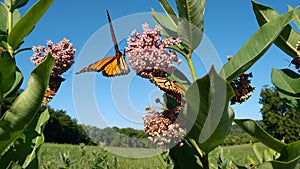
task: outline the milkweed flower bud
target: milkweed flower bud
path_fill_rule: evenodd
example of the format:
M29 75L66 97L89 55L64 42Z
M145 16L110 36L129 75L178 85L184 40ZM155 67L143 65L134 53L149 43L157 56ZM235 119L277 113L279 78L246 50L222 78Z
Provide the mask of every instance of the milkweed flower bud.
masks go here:
M166 72L169 74L171 74L175 67L173 61L180 65L181 61L175 52L171 51L167 51L166 48L171 46L180 44L181 41L177 38L176 40L171 37L166 39L162 39L161 34L161 26L156 26L154 30L150 29L148 24L146 23L142 25L144 32L139 34L136 30L133 30L132 35L135 37L128 37L127 42L128 46L125 50L131 67L135 70L137 74L143 77L148 78L148 74L157 71L162 72Z
M148 113L143 117L144 123L144 129L146 133L147 133L149 137L148 138L155 143L160 146L162 146L170 144L176 144L181 141L182 141L186 133L186 131L183 127L183 121L179 120L178 118L179 110L181 110L181 108L175 108L174 112L170 110L165 110L162 112L152 111L148 111Z
M252 93L255 89L255 87L252 87L251 84L251 79L253 75L250 73L248 74L244 73L231 82L230 84L233 89L235 93L235 95L231 100L231 105L238 103L240 104L244 102L249 99L252 95ZM232 56L227 56L228 61L230 61L232 58Z
M50 40L47 41L47 48L43 46L33 46L32 49L35 52L31 58L30 58L32 62L36 65L40 64L45 58L48 53L50 53L54 59L55 60L55 64L51 72L52 75L57 76L62 74L68 70L72 65L74 62L74 56L76 51L77 50L73 48L73 44L67 39L65 38L58 43L53 45L53 42Z
M300 41L298 41L296 45L296 50L299 52L297 54L298 56L294 58L291 62L291 64L294 64L296 69L297 69L299 73L300 71Z

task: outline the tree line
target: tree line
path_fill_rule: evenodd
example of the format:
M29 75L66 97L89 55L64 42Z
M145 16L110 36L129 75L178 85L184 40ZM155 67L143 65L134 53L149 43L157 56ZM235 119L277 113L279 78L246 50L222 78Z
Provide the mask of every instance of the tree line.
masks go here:
M82 125L78 124L76 120L67 115L65 110L55 110L48 106L50 118L44 129L45 142L75 144L84 143L88 145L97 145L123 147L136 147L140 148L147 147L151 147L155 146L147 137L146 133L142 130L127 128L109 127L101 129L94 126ZM258 122L265 130L277 139L283 140L287 143L300 140L300 107L290 103L287 99L282 99L275 88L269 87L265 87L261 90L259 103L263 105L260 112L262 115L262 120ZM224 141L222 145L230 145L243 144L255 141L252 137L247 134L237 126L233 125L230 133ZM5 112L21 91L16 94L0 101L0 112ZM39 110L42 112L47 108L43 107Z

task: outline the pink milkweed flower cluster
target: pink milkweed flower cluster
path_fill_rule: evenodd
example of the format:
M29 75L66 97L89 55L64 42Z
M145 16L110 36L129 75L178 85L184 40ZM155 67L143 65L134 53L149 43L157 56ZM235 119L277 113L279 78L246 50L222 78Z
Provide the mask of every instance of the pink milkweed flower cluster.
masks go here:
M172 144L176 144L183 140L183 139L186 134L186 130L182 127L184 126L183 121L178 118L179 112L181 109L179 105L174 111L169 110L165 110L162 112L158 112L154 109L148 106L147 105L146 110L149 112L143 117L144 123L144 128L145 132L149 135L149 139L155 143L159 146L163 146Z
M150 29L148 24L146 23L142 25L144 32L139 34L135 29L132 33L133 37L128 37L127 42L128 46L125 50L130 64L133 69L137 72L137 74L143 77L148 78L147 72L154 72L158 70L161 72L166 72L170 75L174 69L173 61L180 64L181 62L176 53L171 51L167 51L166 48L170 46L180 44L180 39L173 39L172 37L165 39L161 38L161 26L156 26L154 30Z
M251 78L253 77L252 72L248 73L244 73L242 74L231 82L230 84L235 93L235 95L232 99L231 97L231 102L230 104L232 105L237 103L240 104L248 100L252 95L252 93L255 89L255 87L252 87L251 84ZM229 62L232 58L232 56L230 55L228 56L227 57L227 58Z
M36 65L40 64L45 58L48 53L50 53L54 59L55 60L55 64L51 72L52 75L57 76L62 74L68 70L72 65L74 62L74 56L76 51L77 50L73 48L73 44L68 39L64 38L64 39L59 42L60 43L55 44L50 40L47 41L47 48L43 46L33 46L32 49L35 52L31 58L30 58L32 62Z
M136 72L140 77L151 79L151 75L157 77L166 77L166 74L171 74L175 68L174 62L180 65L181 61L176 54L177 53L170 50L167 50L167 48L173 45L178 45L182 42L178 39L173 39L172 37L165 39L162 38L161 33L162 28L160 26L156 26L154 30L150 29L148 24L146 23L142 25L144 32L139 34L135 29L132 33L133 37L128 37L127 41L128 47L126 47L125 52L131 66ZM159 112L152 108L148 106L146 108L147 114L143 116L144 124L144 130L148 135L150 140L151 140L159 146L163 146L172 144L176 144L182 140L187 132L183 128L183 123L178 120L177 118L181 109L179 105L176 109L178 110L164 110L163 112ZM158 99L156 102L160 102Z

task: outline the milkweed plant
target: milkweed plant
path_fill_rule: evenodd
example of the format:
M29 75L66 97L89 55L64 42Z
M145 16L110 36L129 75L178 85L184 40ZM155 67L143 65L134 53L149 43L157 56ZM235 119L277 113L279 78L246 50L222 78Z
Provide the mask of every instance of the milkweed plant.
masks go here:
M289 23L294 22L296 26L300 27L299 19L300 15L299 9L290 7L286 13L280 14L270 7L251 1L256 18L260 27L238 51L234 56L227 56L228 61L218 73L212 65L207 74L199 78L196 75L197 66L196 68L193 63L193 51L198 47L201 42L204 30L204 13L206 0L176 0L176 4L177 10L173 9L167 0L159 0L160 3L165 12L164 14L159 13L152 9L152 15L157 25L162 27L160 34L168 40L171 36L178 43L165 47L174 51L180 54L188 64L193 79L190 82L181 72L174 70L170 76L180 87L186 91L182 98L181 104L175 104L172 99L166 98L163 102L165 109L159 113L156 108L146 107L147 113L144 118L145 130L152 139L162 144L169 143L171 137L175 137L178 144L169 150L169 154L174 162L174 168L207 168L212 167L208 158L210 152L220 145L228 134L233 122L254 138L275 151L281 155L274 159L267 160L253 166L259 168L295 168L299 162L300 158L300 141L287 144L273 137L269 134L258 124L254 120L248 119L238 119L234 117L234 112L230 105L237 104L241 104L249 99L255 89L251 84L251 78L256 74L247 71L265 54L273 43L289 56L293 58L291 63L294 64L297 70L300 66L300 59L299 48L300 34ZM272 68L272 81L275 86L280 89L281 96L288 99L297 104L299 93L297 89L300 84L300 78L299 74L291 70ZM129 39L129 47L132 51L132 44L136 44L138 39ZM238 168L246 168L251 166L242 166L234 165ZM154 57L148 53L139 58L147 56ZM180 117L179 122L175 119ZM140 46L137 50L142 50ZM149 42L153 45L153 41Z
M55 45L50 41L47 42L48 49L42 46L23 48L24 38L28 36L43 15L55 0L38 0L22 17L18 9L26 5L29 0L22 0L8 1L0 2L0 73L0 124L0 164L1 168L10 168L17 163L23 168L38 168L37 154L40 146L44 141L43 129L50 116L47 108L43 113L38 113L48 85L50 76L58 76L65 72L70 68L74 61L75 50L69 40L64 39L59 43ZM20 88L23 82L23 75L15 61L16 54L27 50L31 50L35 51L31 59L36 66L31 73L27 83L27 87L22 91ZM6 106L4 101L17 94L18 95L12 105Z
M292 64L299 70L300 64L299 45L300 35L289 23L294 22L296 26L300 27L300 14L299 9L290 7L286 13L281 14L269 7L252 1L253 9L260 27L241 48L235 55L227 57L228 61L218 73L212 65L206 75L199 78L196 74L197 67L193 62L193 52L201 43L204 30L204 15L206 0L176 0L176 10L172 8L167 0L159 0L160 3L166 14L159 13L152 9L152 15L157 25L153 30L147 24L143 25L144 32L138 33L135 29L127 40L128 46L125 51L130 65L137 75L148 80L164 91L163 101L157 98L156 102L162 104L161 108L146 106L145 110L147 113L143 116L144 128L150 139L159 146L167 147L175 168L202 168L207 169L212 166L208 156L214 149L220 145L228 134L233 122L257 140L280 154L276 158L264 161L254 166L260 168L295 168L300 159L300 141L287 144L274 138L253 120L249 119L236 119L231 104L241 104L248 100L255 88L251 84L251 78L256 74L247 72L268 50L273 43L289 56L293 58ZM2 19L0 27L0 117L0 150L1 154L0 165L5 168L11 167L12 163L16 163L25 168L38 168L37 153L40 146L44 141L43 128L49 118L49 114L47 110L40 114L38 112L48 86L50 76L58 76L67 71L74 62L75 50L69 40L65 39L54 45L52 41L47 42L47 48L42 46L36 46L32 48L21 48L25 37L29 35L39 20L55 0L38 0L22 17L17 10L27 4L28 0L0 1L0 15ZM272 83L281 90L282 96L297 104L300 84L300 75L292 70L272 68ZM26 50L31 50L35 52L31 58L32 62L36 65L28 80L26 89L19 95L9 109L4 110L2 104L5 99L18 92L23 81L23 76L15 61L15 55ZM193 80L188 79L185 74L176 69L175 65L185 61L188 65ZM177 56L182 55L183 61ZM248 166L239 166L235 166L245 168Z

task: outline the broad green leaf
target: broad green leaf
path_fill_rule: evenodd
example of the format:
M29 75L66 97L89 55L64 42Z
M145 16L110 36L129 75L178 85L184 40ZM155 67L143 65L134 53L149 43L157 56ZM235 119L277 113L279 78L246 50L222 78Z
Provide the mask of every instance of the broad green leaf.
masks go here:
M15 81L10 90L5 93L3 97L4 97L4 98L9 96L11 94L17 92L20 88L20 87L22 84L23 80L23 76L19 69L17 67L17 70L15 72Z
M198 153L189 142L188 142L186 138L183 142L183 145L180 146L178 145L170 149L170 155L174 164L175 168L176 169L193 168L202 169L202 167L200 161L198 157Z
M160 154L158 156L159 160L162 166L162 168L166 169L170 169L175 167L174 166L172 162L172 160L169 154L170 151L169 150L165 150Z
M272 155L274 154L270 154L270 150L269 152L267 148L265 151L264 149L263 156L263 161L272 161L273 160Z
M290 100L286 102L286 104L295 108L296 108L297 111L300 111L300 107L298 103L300 103L300 99L299 96L296 96L290 93L285 92L285 91L278 88L277 91L278 89L279 96L280 98Z
M163 95L163 104L164 108L169 110L173 110L178 106L180 106L180 104L176 98L172 96L165 93Z
M249 169L247 167L237 164L235 163L237 162L232 161L235 166L237 166L238 169Z
M278 152L281 152L282 149L286 144L280 141L273 137L269 134L260 126L253 120L249 119L235 119L234 122L245 131L253 137L257 139L261 142L274 150Z
M186 77L184 73L177 69L176 69L172 72L174 73L167 78L169 79L176 82L176 84L182 88L183 90L187 91L189 87L191 84L191 83L187 77Z
M247 160L250 161L251 164L256 165L257 165L257 163L251 156L247 155Z
M10 51L10 50L13 51L13 50L9 44L7 44L8 38L8 33L7 35L8 29L7 21L8 19L8 12L5 7L0 5L0 47L2 47ZM13 17L12 19L13 23L12 26L13 26L20 20L21 16L19 10L15 9L13 13Z
M269 161L264 163L257 168L259 169L296 169L297 163L298 165L299 167L299 162L300 158L296 158L296 159L286 162L279 161L273 160L275 161Z
M263 163L263 156L259 150L258 149L256 145L254 144L253 143L252 148L253 150L256 158L259 163Z
M176 3L179 14L178 29L178 36L185 46L188 46L190 52L196 48L197 48L201 41L203 35L204 23L204 12L205 8L206 0L176 0Z
M13 15L13 26L21 19L21 15L19 11L20 10L15 9L17 10L14 10Z
M189 50L182 44L178 44L180 45L173 45L166 48L172 49L178 52L184 56L187 56L189 54Z
M16 67L14 59L10 56L8 52L4 52L1 56L0 54L0 87L1 85L0 92L0 98L2 98L5 93L10 90L13 85L15 81L16 75Z
M38 119L38 121L34 121L33 125L28 130L26 134L32 138L30 138L31 142L29 143L34 143L34 145L29 147L33 149L31 149L31 153L27 155L27 156L23 164L22 168L26 168L29 166L31 166L31 168L35 168L39 166L35 163L31 163L35 160L33 159L37 159L37 154L40 147L44 142L43 128L44 128L50 117L48 110L47 108L40 116ZM35 166L37 166L36 167L32 167Z
M156 12L155 12L154 8L152 11L153 16L156 22L157 23L163 27L162 34L163 36L167 38L170 37L176 38L178 37L177 28L178 21L178 17L176 13L168 2L167 0L159 0L160 3L164 10L166 14L166 16L161 15Z
M8 12L4 6L0 5L0 32L2 32L6 33L7 31L8 26L7 25L8 16ZM13 20L13 26L18 22L21 17L19 10L14 10L13 15L12 22ZM7 39L4 40L7 41Z
M287 69L283 69L281 70L274 68L272 68L272 75L271 73L272 82L276 87L279 93L279 97L287 99L291 102L287 102L287 104L294 107L298 109L300 109L299 104L298 104L300 100L300 91L298 86L300 85L300 78L299 74L296 73L291 70Z
M298 26L296 27L300 28L300 11L298 8L296 11L296 16L294 20L294 23Z
M23 40L31 31L39 20L51 5L54 1L55 0L40 0L32 6L21 19L17 22L8 36L8 42L13 49L16 50L19 45Z
M153 9L152 10L152 15L156 23L156 24L160 25L163 29L162 28L161 34L166 38L172 37L174 38L178 38L178 26L177 28L178 22L178 16L174 10L168 2L169 1L164 0L160 0L160 3L166 13L166 15L163 15L157 12ZM190 51L184 45L180 44L178 45L174 45L167 48L169 48L175 50L180 53L184 56L188 55Z
M293 19L294 14L293 10L287 13L273 19L269 22L265 24L256 32L252 36L236 54L232 59L225 64L221 70L221 74L226 80L230 82L232 81L251 67L255 62L259 60L268 49L288 23Z
M177 69L176 68L170 76L168 76L169 81L170 80L173 81L180 87L186 92L191 83L190 82L186 76L180 71ZM173 110L176 106L180 106L180 104L177 100L177 99L167 94L164 94L163 96L165 105L165 109L166 108L169 110Z
M41 105L42 100L44 96L45 91L46 91L49 79L51 70L54 64L54 60L49 53L46 59L33 70L30 77L28 81L27 87L16 99L12 105L9 110L7 110L0 120L0 154L2 154L7 148L13 142L19 137L35 117Z
M39 147L44 141L44 136L42 132L42 128L44 127L50 116L47 108L46 110L37 117L35 117L33 121L30 124L25 130L23 136L18 138L5 154L1 157L0 161L1 167L5 167L9 166L11 162L17 163L23 167L21 168L38 168L38 164L36 159Z
M3 31L0 30L0 42L2 41L6 41L7 39L7 33ZM4 47L1 42L0 45L0 47Z
M18 8L20 8L24 6L28 3L29 0L5 0L5 3L10 5L11 7L12 5L11 10L12 11L13 11ZM12 2L12 4L9 3Z
M290 11L294 9L294 8L289 5L287 5L288 7L288 11Z
M157 12L153 9L152 10L152 15L156 23L162 27L163 28L161 33L162 33L163 36L167 38L170 37L176 38L178 37L177 28L177 23L172 20L168 15L166 16L163 15ZM178 16L174 16L174 18L176 17Z
M7 11L5 7L1 5L0 6L0 31L2 32L6 32L7 28Z
M171 6L167 0L159 0L160 3L166 13L175 24L176 26L177 24L177 20L178 22L177 18L178 18L176 13ZM174 17L176 16L176 18L172 18Z
M297 159L299 160L300 158L300 141L295 141L297 142L290 143L283 147L281 152L280 153L281 155L278 160L287 162L292 160Z
M279 35L277 39L274 42L275 44L287 54L292 57L296 57L297 55L296 45L300 38L300 34L294 30L292 28L290 25L287 25ZM269 22L277 17L281 16L280 15L278 12L271 8L262 4L257 3L253 1L252 0L253 9L257 19L259 25L261 26L268 22Z
M280 92L284 92L286 94L295 95L293 96L299 95L300 97L300 87L299 89L300 83L300 75L297 73L296 73L289 69L277 69L273 67L272 70L271 76L272 82L280 91Z
M207 153L211 151L222 143L229 133L234 119L234 113L231 107L227 107L227 110L224 110L222 117L217 127L210 137L204 142L199 145L201 148L202 149L206 151ZM213 122L214 120L212 119L211 118L209 123L212 123L205 126L209 126L208 128L204 126L203 130L200 132L212 132L210 127L214 125ZM204 138L202 136L202 140L208 136L204 136ZM201 140L201 136L200 134L200 138Z
M188 104L187 111L184 113L188 122L187 123L193 125L190 132L188 133L187 137L196 140L202 150L207 153L209 152L219 145L227 135L230 129L234 117L234 113L230 107L228 107L228 103L231 98L234 94L230 86L223 78L218 75L213 66L208 74L201 78L197 80L191 85L186 93L185 97Z

